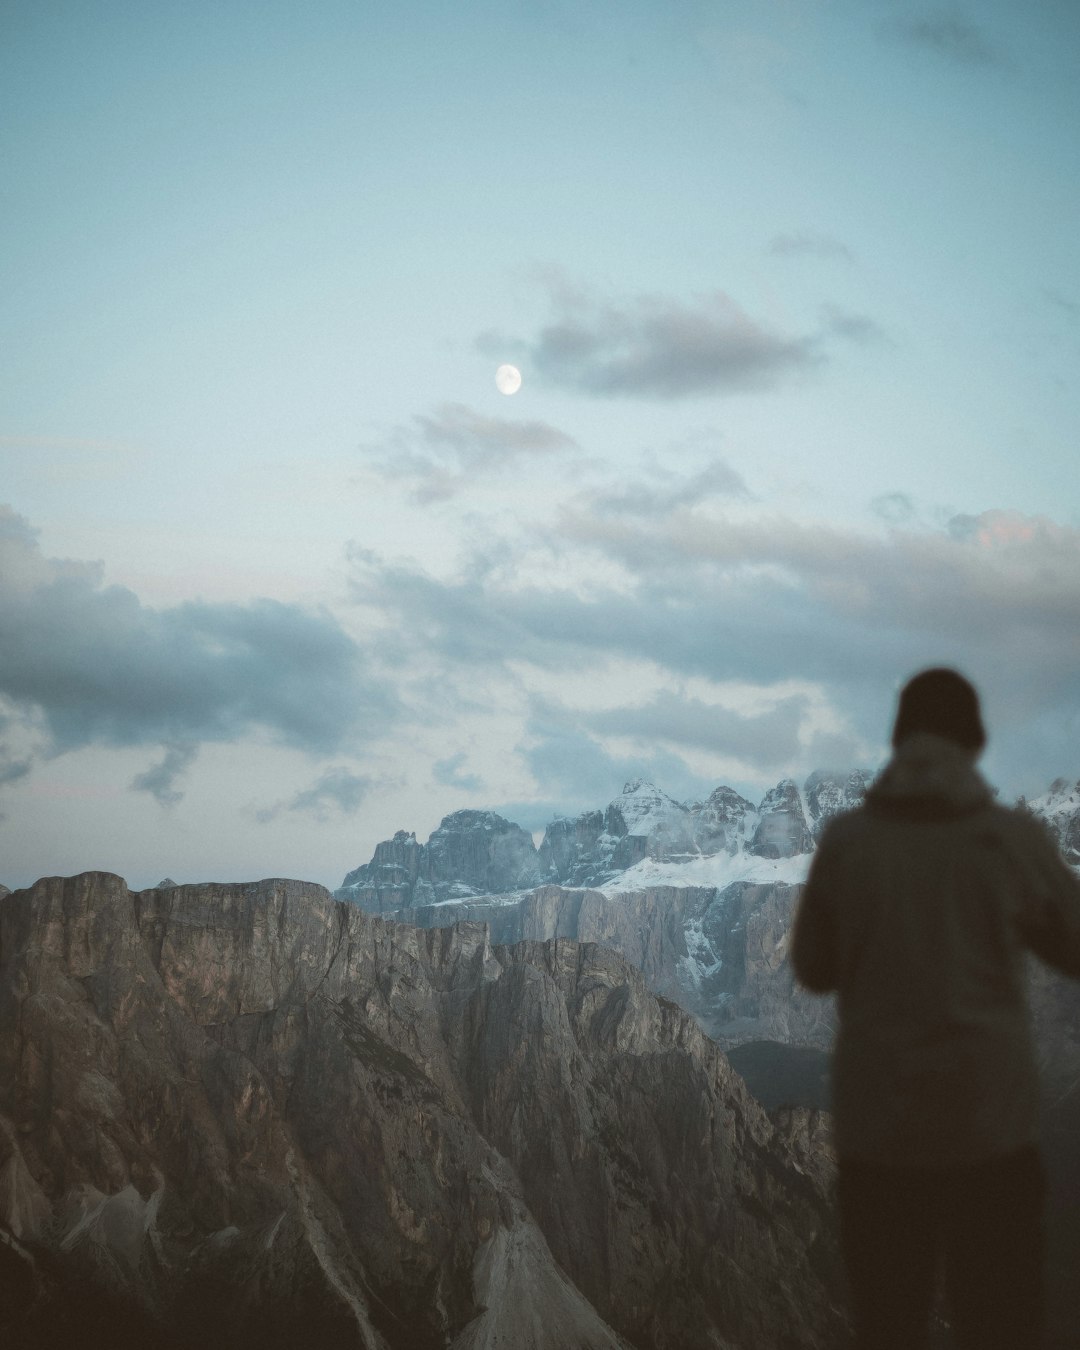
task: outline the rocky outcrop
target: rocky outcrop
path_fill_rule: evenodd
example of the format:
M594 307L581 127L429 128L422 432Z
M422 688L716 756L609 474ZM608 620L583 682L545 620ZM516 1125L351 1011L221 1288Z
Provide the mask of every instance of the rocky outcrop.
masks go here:
M119 877L99 873L44 880L0 904L0 1329L10 1345L109 1343L217 1350L238 1344L398 1350L585 1350L839 1347L848 1341L837 1305L832 1221L814 1176L799 1163L800 1132L771 1122L719 1050L681 1009L648 993L643 977L606 947L560 940L494 947L482 925L432 931L386 923L301 882L167 887L131 894Z
M598 875L597 860L601 850L600 840L605 834L604 812L596 810L582 813L575 818L558 817L548 825L539 850L539 864L542 877L572 887L591 884ZM599 869L606 875L607 868ZM608 852L613 851L613 841Z
M1073 783L1064 778L1058 778L1051 786L1047 793L1028 801L1020 798L1020 805L1032 814L1043 820L1058 844L1065 859L1074 866L1080 866L1080 781Z
M818 771L810 775L804 786L804 793L810 830L815 844L819 841L825 825L835 816L860 806L873 777L867 770L856 770L846 774L842 774Z
M765 794L759 809L759 820L748 850L758 856L770 858L785 858L813 851L814 839L802 803L798 787L792 779L786 779Z
M765 1037L825 1046L831 1042L834 1026L834 1003L796 989L787 956L791 920L801 887L781 883L736 883L726 887L658 886L623 892L549 885L511 897L480 897L454 904L417 905L407 912L408 921L424 928L447 927L462 921L487 924L494 942L505 944L562 938L606 944L642 973L651 990L674 1000L695 1016L708 1035L725 1044Z
M746 843L749 827L754 822L755 812L753 804L729 787L720 785L705 801L689 803L688 809L693 819L695 841L700 852L707 856L722 852L733 854Z
M392 839L379 844L371 861L347 874L336 898L347 899L373 913L388 913L418 905L477 895L512 891L536 884L541 871L532 837L519 826L490 811L462 810L445 817L426 845L418 844L414 833L399 830Z

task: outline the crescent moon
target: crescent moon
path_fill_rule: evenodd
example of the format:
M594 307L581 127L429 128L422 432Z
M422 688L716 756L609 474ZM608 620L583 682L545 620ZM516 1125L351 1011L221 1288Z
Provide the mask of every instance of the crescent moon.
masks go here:
M511 364L503 364L498 367L495 376L495 382L498 389L503 395L513 395L520 389L522 382L522 377L518 368Z

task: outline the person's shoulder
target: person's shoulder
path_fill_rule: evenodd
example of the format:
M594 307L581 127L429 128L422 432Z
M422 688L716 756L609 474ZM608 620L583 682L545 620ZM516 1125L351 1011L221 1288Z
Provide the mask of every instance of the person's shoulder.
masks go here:
M1005 805L995 802L987 807L985 814L986 823L999 839L1014 848L1029 854L1056 854L1058 850L1057 842L1047 822L1022 807Z
M865 805L860 805L853 808L836 814L826 822L819 837L818 849L827 848L838 845L842 846L845 842L862 834L871 824L871 814Z

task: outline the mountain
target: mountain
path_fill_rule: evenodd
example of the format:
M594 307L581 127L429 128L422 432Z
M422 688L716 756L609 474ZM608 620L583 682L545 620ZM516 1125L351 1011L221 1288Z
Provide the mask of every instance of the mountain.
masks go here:
M372 913L394 912L413 906L513 890L536 884L540 875L536 848L529 832L491 811L462 810L445 817L424 846L418 844L414 833L402 830L377 846L373 859L348 874L336 896L352 900Z
M1073 783L1064 778L1058 778L1051 786L1047 793L1030 801L1021 800L1021 804L1032 814L1043 820L1055 838L1066 860L1074 866L1080 865L1080 781Z
M680 1008L649 993L641 974L606 947L561 940L501 947L477 924L427 931L374 918L307 883L277 880L245 885L162 886L132 894L119 876L95 873L43 880L0 901L0 1334L10 1346L108 1345L201 1350L365 1347L369 1350L716 1350L844 1346L834 1233L826 1195L829 1161L827 1118L804 1109L767 1116L718 1048Z
M464 877L445 870L439 874L440 900L417 883L378 884L378 861L407 846L415 857L424 848L402 832L376 849L374 861L345 879L364 875L365 885L346 884L334 895L423 927L450 925L462 919L489 923L495 942L565 938L609 944L645 974L649 987L692 1012L709 1035L730 1046L749 1040L794 1041L827 1049L835 1024L832 1004L796 989L786 956L792 917L813 851L829 818L860 803L871 777L860 770L849 773L812 773L801 786L788 778L768 791L756 807L728 786L717 787L706 800L680 803L646 780L631 780L607 807L552 821L536 854L536 883L527 845L519 834L518 885L484 894L475 870ZM1061 779L1044 795L1018 804L1044 820L1073 864L1080 864L1080 785ZM452 821L474 832L473 853L481 855L493 831L463 819L490 813L458 813L445 820L436 835ZM1062 1020L1048 1013L1043 1019L1048 1029ZM1064 1047L1068 1031L1053 1033ZM514 827L495 816L505 832Z
M728 786L719 786L703 801L680 803L646 780L631 780L607 807L552 821L538 850L530 856L523 830L514 835L517 885L483 893L482 868L454 873L446 847L432 847L445 835L469 834L471 842L458 844L458 855L483 860L516 827L493 813L459 812L446 818L425 847L403 830L377 847L372 861L348 875L335 897L424 927L448 925L463 920L487 922L497 943L564 938L610 944L645 974L651 988L692 1011L709 1034L730 1042L750 1037L799 1038L827 1045L833 1031L830 1006L797 990L784 959L792 909L816 839L830 816L859 804L871 777L861 770L850 774L813 773L801 788L788 778L766 793L757 807ZM438 856L442 870L432 870L432 856Z

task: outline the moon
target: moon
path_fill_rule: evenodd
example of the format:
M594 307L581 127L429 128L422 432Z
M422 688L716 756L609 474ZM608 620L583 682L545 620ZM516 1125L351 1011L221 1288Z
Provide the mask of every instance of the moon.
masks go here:
M498 367L495 376L495 382L498 389L503 395L513 395L520 389L522 382L522 377L518 368L511 364L503 364Z

